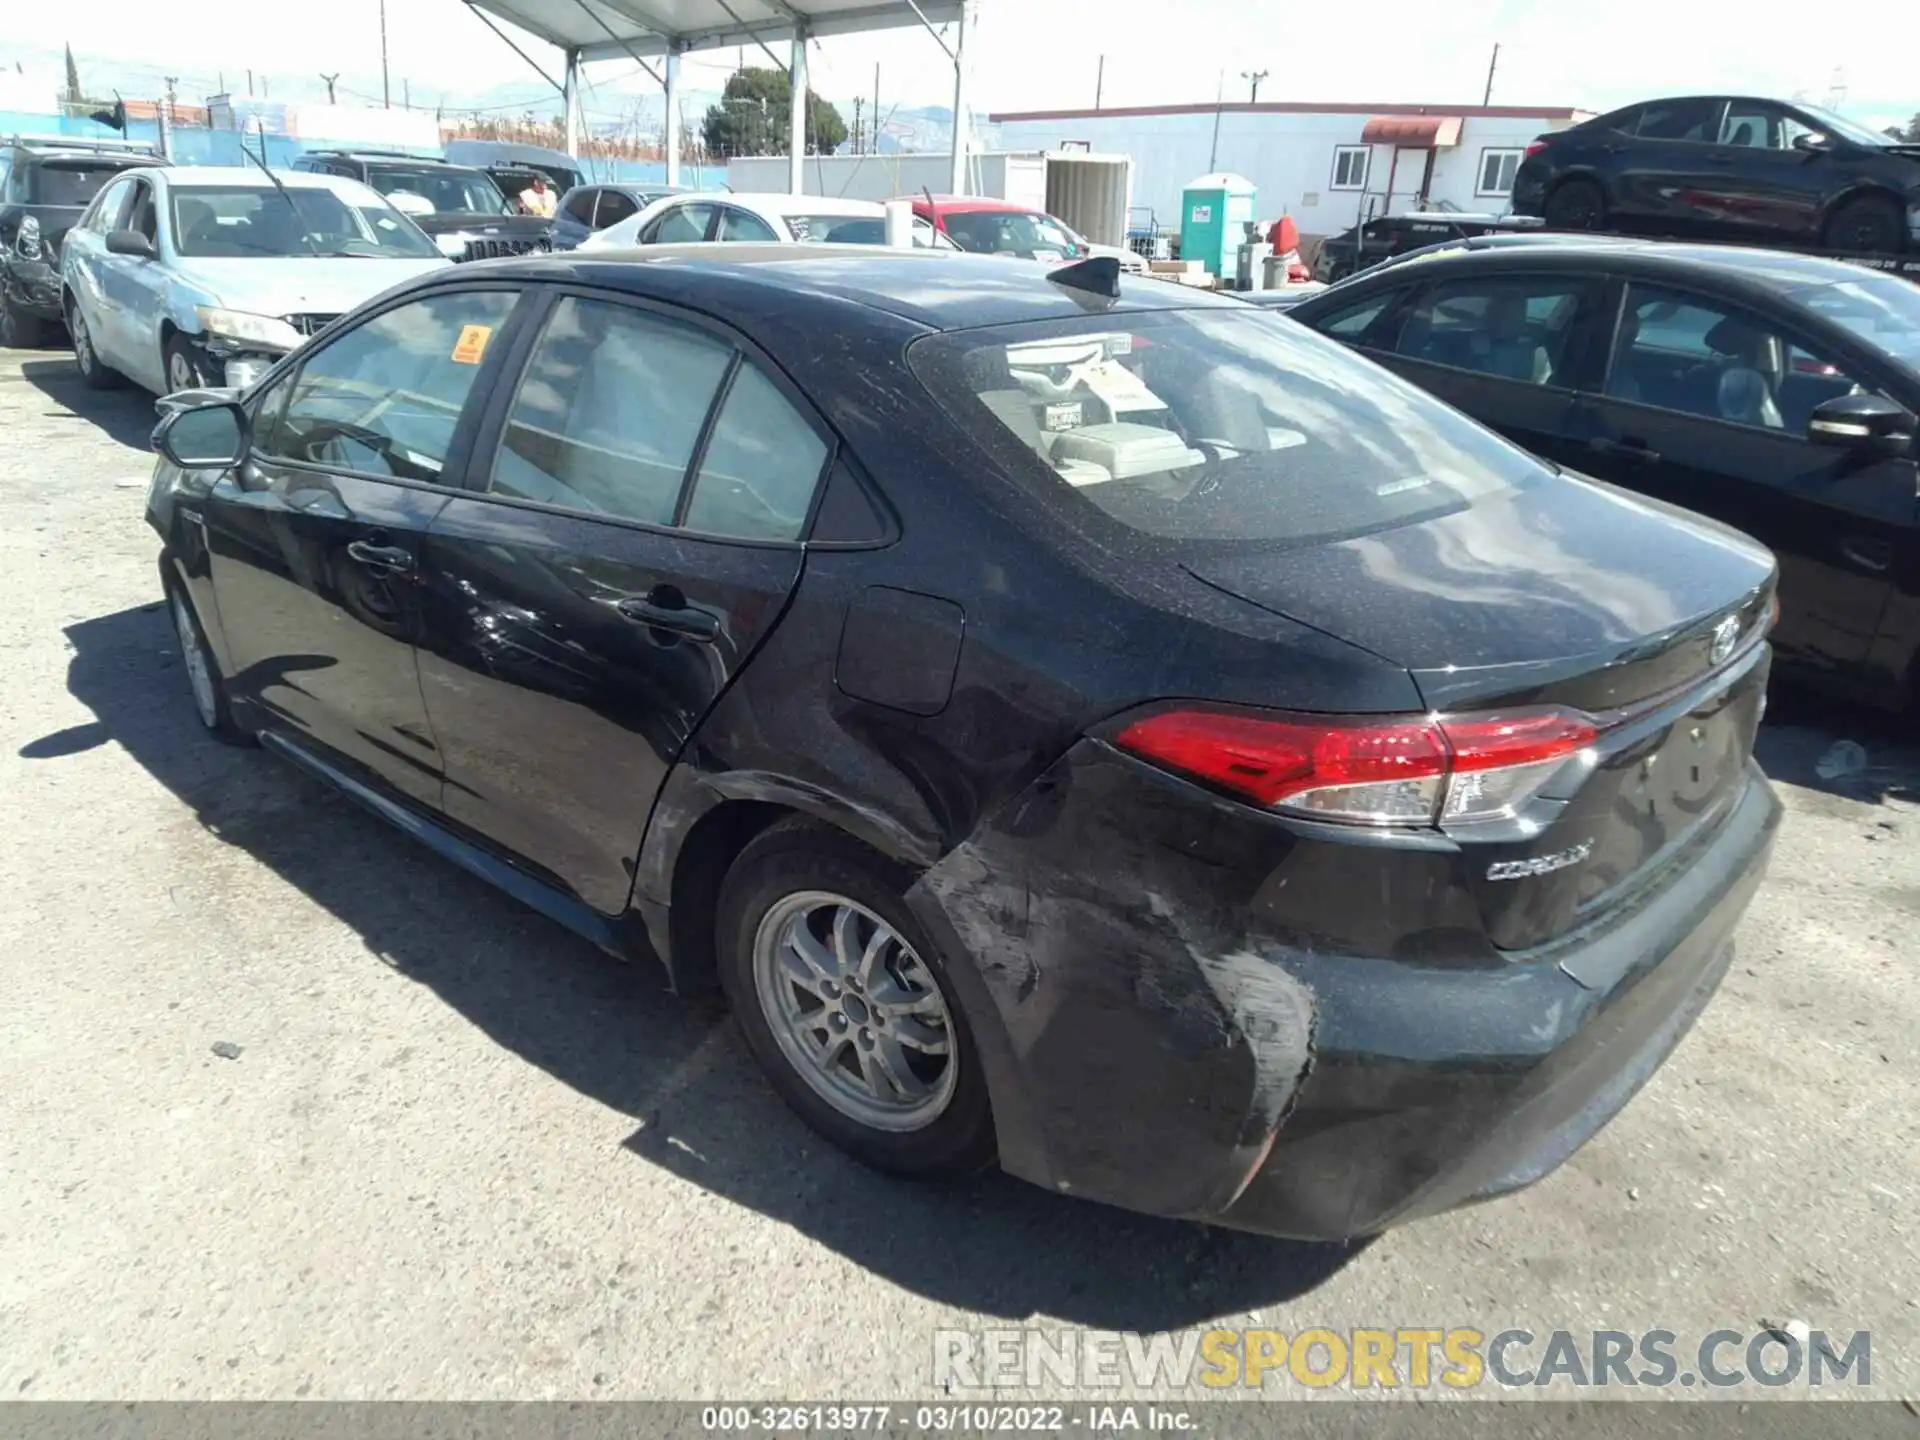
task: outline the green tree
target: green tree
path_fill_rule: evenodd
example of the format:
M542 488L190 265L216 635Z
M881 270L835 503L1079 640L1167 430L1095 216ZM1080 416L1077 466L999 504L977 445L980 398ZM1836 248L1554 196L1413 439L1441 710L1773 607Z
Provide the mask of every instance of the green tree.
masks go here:
M708 108L701 127L708 151L716 157L783 155L788 153L791 89L788 73L774 68L749 68L736 72L727 82L720 103ZM807 153L832 153L845 140L848 130L837 109L808 89Z
M66 99L70 101L80 101L83 97L76 61L69 42L65 48Z

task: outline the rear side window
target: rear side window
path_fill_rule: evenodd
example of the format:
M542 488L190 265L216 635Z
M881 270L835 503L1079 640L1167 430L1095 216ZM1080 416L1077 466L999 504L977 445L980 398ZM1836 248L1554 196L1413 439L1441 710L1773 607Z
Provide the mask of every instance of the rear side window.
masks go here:
M910 365L942 404L1015 477L1072 516L1178 541L1222 542L1310 541L1383 529L1459 509L1545 476L1538 462L1465 417L1302 325L1280 325L1248 307L1148 313L953 333L921 339L909 349Z
M1717 120L1720 108L1719 102L1697 101L1675 101L1650 103L1642 109L1634 132L1639 138L1672 141L1709 142L1717 139Z
M702 460L684 523L691 530L755 539L790 540L800 537L828 451L826 444L765 374L749 362L743 362L723 402Z
M778 237L772 228L756 216L733 207L723 209L717 238L722 241L764 243L777 241Z
M1350 307L1318 323L1315 327L1323 333L1351 343L1358 342L1368 329L1403 292L1394 291Z
M568 197L562 208L563 213L569 218L584 226L592 227L595 201L598 192L589 190L577 192Z
M604 190L599 192L598 209L592 221L594 228L603 229L624 220L637 213L640 207L625 193L615 190Z
M708 227L712 219L713 207L705 204L691 204L673 207L653 221L645 243L656 244L697 243L705 240Z
M520 380L488 488L496 494L657 525L670 524L709 409L733 358L732 348L701 331L623 306L568 296L557 304Z
M1584 285L1576 279L1548 277L1465 280L1434 285L1420 298L1407 318L1395 351L1406 359L1543 385L1559 383L1565 363L1566 349Z

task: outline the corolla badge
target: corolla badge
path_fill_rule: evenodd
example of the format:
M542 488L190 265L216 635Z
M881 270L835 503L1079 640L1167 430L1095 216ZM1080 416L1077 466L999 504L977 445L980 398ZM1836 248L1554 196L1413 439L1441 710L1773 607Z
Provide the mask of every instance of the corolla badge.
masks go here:
M1732 654L1740 634L1740 622L1737 616L1730 615L1719 622L1712 634L1710 649L1710 664L1716 666L1722 663Z
M1499 862L1489 867L1486 877L1490 882L1532 877L1551 873L1580 863L1589 857L1595 844L1589 839L1562 851L1523 860Z

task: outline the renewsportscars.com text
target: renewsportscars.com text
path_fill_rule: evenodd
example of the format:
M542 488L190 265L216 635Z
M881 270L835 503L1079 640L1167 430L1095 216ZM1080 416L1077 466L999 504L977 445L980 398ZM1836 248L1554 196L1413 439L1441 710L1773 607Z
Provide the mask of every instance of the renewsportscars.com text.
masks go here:
M1871 1382L1871 1335L1868 1331L1791 1333L1781 1330L1716 1330L1691 1341L1665 1329L1534 1332L1526 1329L1364 1328L1345 1330L1218 1329L1176 1336L1116 1332L1003 1329L980 1331L937 1330L933 1338L932 1382L951 1391L1232 1388L1467 1389L1596 1389L1868 1386Z

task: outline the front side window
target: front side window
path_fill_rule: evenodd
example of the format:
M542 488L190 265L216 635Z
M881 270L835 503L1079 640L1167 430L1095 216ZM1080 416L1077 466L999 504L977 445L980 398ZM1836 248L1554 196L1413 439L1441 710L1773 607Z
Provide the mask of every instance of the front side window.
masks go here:
M699 243L704 241L713 216L713 206L706 204L688 204L671 207L652 222L644 243L655 244Z
M134 181L129 177L123 177L102 190L97 196L85 218L83 228L92 233L104 234L118 227L119 220L132 196Z
M1627 290L1605 392L1612 398L1758 429L1803 435L1816 407L1827 400L1865 389L1830 357L1784 333L1776 323L1715 299L1634 283Z
M145 182L136 182L133 204L125 223L125 227L142 235L151 243L158 245L158 225L156 199L152 185Z
M1519 149L1489 149L1482 151L1476 194L1484 196L1505 196L1511 192L1515 175L1525 152Z
M732 347L696 329L616 304L567 296L556 305L520 380L488 486L490 493L660 526L670 524L708 412L734 357Z
M263 455L371 475L441 483L458 483L443 473L457 426L488 348L515 305L516 294L504 291L440 293L385 311L330 340L299 367L277 424L255 443ZM261 413L271 414L275 401L269 397Z
M1721 124L1719 140L1722 145L1756 149L1789 149L1789 142L1784 141L1780 113L1770 108L1737 101L1731 103Z
M1458 510L1549 476L1541 463L1456 411L1302 325L1277 324L1249 307L1245 314L1210 309L1162 312L1003 327L928 337L909 347L909 364L938 401L1013 475L1083 525L1117 524L1130 532L1177 541L1226 544L1316 541L1400 526Z
M1404 358L1543 386L1558 383L1564 366L1566 348L1584 286L1579 280L1557 277L1488 279L1437 283L1420 298L1405 322L1396 351Z
M1359 190L1365 187L1371 150L1369 146L1343 146L1336 148L1330 188L1336 190Z
M370 163L366 168L366 182L405 214L462 213L490 216L514 213L513 207L490 177L481 172L450 168Z
M290 186L283 191L265 183L254 186L174 186L170 193L174 246L181 256L216 258L295 257L413 259L439 258L438 251L412 223L384 201L353 204L330 188L308 185Z
M756 216L733 207L722 209L718 239L724 241L763 243L777 241L778 237L772 228Z

